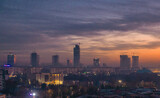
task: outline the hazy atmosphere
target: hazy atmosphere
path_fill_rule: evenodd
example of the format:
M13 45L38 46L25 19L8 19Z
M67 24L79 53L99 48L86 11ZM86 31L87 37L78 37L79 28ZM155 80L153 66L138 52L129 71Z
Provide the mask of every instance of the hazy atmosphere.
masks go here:
M7 55L10 51L16 54L17 60L17 64L22 64L22 65L30 63L30 56L31 52L36 51L40 56L40 63L51 63L51 56L57 53L60 57L60 63L66 63L66 59L73 59L73 50L74 44L80 43L81 53L81 63L86 64L92 64L94 57L99 57L101 63L105 63L111 66L119 66L119 59L121 54L126 54L130 56L134 55L138 55L140 58L140 65L145 66L155 66L159 65L160 61L160 6L160 0L1 0L0 3L0 56L0 64L6 62Z

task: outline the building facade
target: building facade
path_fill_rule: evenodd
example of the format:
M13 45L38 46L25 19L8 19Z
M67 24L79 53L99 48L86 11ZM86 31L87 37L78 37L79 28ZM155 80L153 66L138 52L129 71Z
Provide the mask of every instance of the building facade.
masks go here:
M31 53L31 63L32 67L36 67L39 66L39 55L35 52L33 53Z
M139 68L139 56L132 56L132 68Z
M74 54L73 52L74 56L74 61L73 59L74 63L75 68L76 66L80 66L80 47L77 43L74 48Z
M41 83L46 83L47 85L51 84L56 85L62 85L63 83L63 74L58 74L44 73L39 73L41 74L36 74L36 80Z
M16 55L12 54L9 54L7 57L7 65L14 66L16 61Z
M120 67L123 68L130 68L131 67L130 64L131 66L131 61L129 57L127 56L129 55L120 55Z
M52 58L52 65L57 66L59 65L59 56L57 55L53 55Z
M0 91L4 89L5 87L5 72L6 74L5 70L1 69L0 70Z

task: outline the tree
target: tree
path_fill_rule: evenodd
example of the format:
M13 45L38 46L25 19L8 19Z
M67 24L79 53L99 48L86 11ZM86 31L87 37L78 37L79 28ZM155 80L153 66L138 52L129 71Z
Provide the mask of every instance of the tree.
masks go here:
M12 94L13 95L17 86L17 82L13 80L10 79L5 82L6 84L6 86L4 92L8 94Z
M41 88L42 90L46 90L47 85L44 83L42 85L41 83Z

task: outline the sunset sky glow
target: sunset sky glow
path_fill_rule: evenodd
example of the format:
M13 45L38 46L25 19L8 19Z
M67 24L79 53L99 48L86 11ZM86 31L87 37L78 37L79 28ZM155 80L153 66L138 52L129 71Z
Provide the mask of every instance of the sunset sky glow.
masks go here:
M156 66L160 65L160 4L160 0L1 0L0 3L0 64L6 62L6 57L9 52L15 53L17 57L17 63L30 64L30 52L36 51L40 56L40 63L51 63L51 56L57 53L60 57L60 62L65 64L67 59L73 59L73 50L74 44L81 43L81 63L86 64L92 64L94 57L99 57L101 62L111 66L119 66L119 55L124 54L128 54L131 58L132 54L140 56L140 64L143 66Z

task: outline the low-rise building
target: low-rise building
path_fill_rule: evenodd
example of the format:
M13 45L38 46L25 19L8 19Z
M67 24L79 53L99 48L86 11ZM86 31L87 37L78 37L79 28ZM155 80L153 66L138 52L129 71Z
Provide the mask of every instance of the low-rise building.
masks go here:
M36 80L40 83L46 83L47 85L51 84L56 85L62 85L63 83L63 74L58 74L44 73L39 73L41 74L36 74Z

